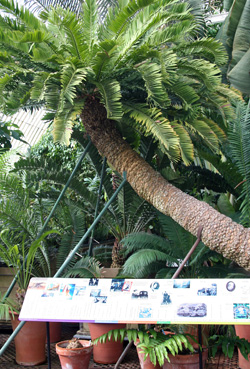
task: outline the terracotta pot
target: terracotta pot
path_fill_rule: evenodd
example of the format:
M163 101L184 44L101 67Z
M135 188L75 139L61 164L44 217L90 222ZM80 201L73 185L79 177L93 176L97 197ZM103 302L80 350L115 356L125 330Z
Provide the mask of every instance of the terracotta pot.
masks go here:
M79 340L83 347L79 348L66 349L67 344L68 345L69 341L63 341L56 344L56 353L58 354L60 361L62 369L88 369L93 347L90 341L84 340Z
M46 360L45 348L46 334L46 322L35 322L31 321L25 323L14 339L16 352L16 362L20 365L29 366L33 366L44 363ZM20 322L16 313L13 319L11 316L11 320L13 332Z
M240 338L244 338L250 342L250 326L248 325L235 325L235 327L236 335L240 337ZM245 358L244 358L240 352L239 348L238 350L238 364L239 368L244 369L249 369L250 367L250 355L248 356L249 360L248 362Z
M55 343L60 341L61 339L61 322L49 322L50 338L50 343ZM46 343L47 341L47 336L46 338Z
M98 363L105 364L113 364L117 362L123 351L123 342L117 341L116 343L112 338L109 342L108 340L104 343L98 343L97 345L93 345L93 360ZM97 338L113 329L118 329L125 328L127 324L92 323L88 323L91 337L92 341Z
M143 352L139 352L141 351L141 349L137 347L138 342L139 344L139 339L135 342L134 343L136 347L139 360L141 369L161 369L161 367L157 361L156 366L154 366L149 357L150 356L148 356L145 361L145 354Z
M170 354L169 355L170 362L165 361L163 367L163 369L199 369L199 353L193 353L195 354L185 355L176 355L174 356ZM205 368L205 361L207 360L208 354L208 350L204 347L202 354L202 360L203 368Z

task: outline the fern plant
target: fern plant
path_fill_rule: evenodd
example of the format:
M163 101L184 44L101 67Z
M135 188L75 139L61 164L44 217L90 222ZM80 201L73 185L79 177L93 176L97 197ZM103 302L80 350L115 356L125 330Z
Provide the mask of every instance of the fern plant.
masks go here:
M151 361L155 366L157 361L161 367L164 363L165 359L170 363L169 354L170 353L175 356L176 354L180 353L185 349L189 352L194 352L194 348L189 341L188 338L194 338L188 334L178 334L166 333L152 329L147 329L143 327L139 329L117 329L111 330L107 333L97 338L93 342L93 344L97 344L99 342L103 343L111 339L123 341L125 336L129 339L127 340L137 342L135 341L140 340L137 346L145 355L145 359L149 356Z

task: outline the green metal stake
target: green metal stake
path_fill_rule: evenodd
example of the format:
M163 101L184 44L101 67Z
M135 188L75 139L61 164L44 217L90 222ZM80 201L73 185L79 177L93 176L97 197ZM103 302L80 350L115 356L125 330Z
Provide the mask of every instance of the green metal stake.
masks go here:
M68 256L67 258L60 268L54 276L53 278L57 277L62 273L64 269L68 264L74 256L74 255L85 240L94 228L102 216L107 210L110 205L123 187L125 185L126 181L126 172L124 172L123 175L123 180L120 185L114 193L110 199L100 213L96 218L88 230L84 235L82 238ZM2 347L0 351L0 356L4 353L7 348L14 338L25 324L25 321L22 321L8 339Z
M107 158L106 160L106 156L103 161L103 163L101 173L100 182L97 199L96 206L95 210L94 219L95 220L97 216L99 205L102 192L102 189L104 176L106 164ZM94 233L94 229L93 227L91 234L89 242L88 256L92 256L92 252L93 248L92 246Z
M91 141L89 141L84 151L80 157L77 163L68 180L58 198L52 209L43 226L41 230L37 236L37 239L41 236L45 229L46 229L47 225L55 211L60 201L64 195L71 181L79 167L82 161L86 155L88 151L91 144ZM17 280L18 274L17 274L12 281L7 291L3 297L2 302L9 296L15 285Z

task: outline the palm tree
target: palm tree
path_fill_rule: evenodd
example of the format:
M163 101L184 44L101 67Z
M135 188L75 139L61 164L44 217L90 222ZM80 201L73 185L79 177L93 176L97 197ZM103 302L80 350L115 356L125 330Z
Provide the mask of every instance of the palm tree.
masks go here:
M209 247L234 260L247 269L250 263L248 244L249 231L204 203L193 198L171 185L143 160L137 151L136 139L131 145L120 132L132 131L138 140L142 136L151 136L158 145L158 151L172 163L182 160L186 165L192 161L200 142L214 152L220 153L220 144L225 138L224 130L226 122L234 115L228 99L235 99L239 96L220 82L219 66L225 62L225 50L212 39L196 39L197 25L186 3L169 0L145 0L121 2L115 7L110 8L105 19L99 22L97 5L94 0L87 0L83 6L82 16L77 17L68 10L58 8L42 12L39 19L27 10L17 8L12 1L0 0L1 8L12 17L1 17L0 41L2 46L0 91L2 110L10 114L21 108L38 108L42 106L48 111L44 118L53 122L55 140L69 142L73 123L80 118L88 135L100 153L107 158L109 164L121 174L126 170L128 182L139 195L162 212L168 215L187 230L196 235L199 225L203 224L202 241Z

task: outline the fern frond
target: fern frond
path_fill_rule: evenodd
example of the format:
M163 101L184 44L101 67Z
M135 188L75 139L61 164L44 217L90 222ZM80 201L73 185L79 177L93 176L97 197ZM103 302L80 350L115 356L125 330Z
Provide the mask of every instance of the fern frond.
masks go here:
M193 160L194 156L194 150L192 142L188 133L182 125L175 121L170 123L172 124L171 125L177 134L180 139L179 142L181 157L185 165L189 165Z
M64 65L62 70L60 80L61 78L61 91L59 99L59 110L63 112L65 102L68 101L72 105L74 104L74 100L76 96L76 88L84 82L86 77L86 70L80 62L76 59L72 59L67 61Z
M85 41L88 47L89 52L91 53L92 49L96 42L99 25L98 8L96 2L96 0L86 0L83 4L83 17L82 28L82 32L84 35Z
M54 120L53 129L53 136L55 141L58 141L66 144L67 146L69 143L72 131L72 128L76 120L77 116L81 113L84 103L84 101L78 101L80 102L74 104L74 106L70 108L69 105L66 110L66 103L63 110L58 113Z
M107 117L110 119L116 120L120 120L121 119L123 114L121 101L121 97L120 84L115 80L108 80L100 82L96 83L96 84L99 89L101 96L101 100L105 107L107 111Z
M231 124L230 122L229 138L232 155L240 173L244 179L242 185L243 189L241 197L244 199L241 205L242 216L241 219L244 225L247 226L249 225L250 204L250 151L249 147L250 131L250 118L249 103L247 107L245 104L237 104L236 118Z
M167 119L163 117L160 111L156 109L152 109L150 112L143 104L137 104L131 105L127 102L122 102L126 113L137 122L141 125L146 134L152 134L155 139L159 142L164 152L168 153L171 148L173 151L173 159L177 159L180 153L179 150L179 139L177 135L171 126L171 123Z
M162 79L161 69L159 65L155 63L151 62L149 63L143 64L136 69L140 72L145 83L145 86L148 94L148 98L151 99L161 106L166 106L170 104L170 100L163 86Z

